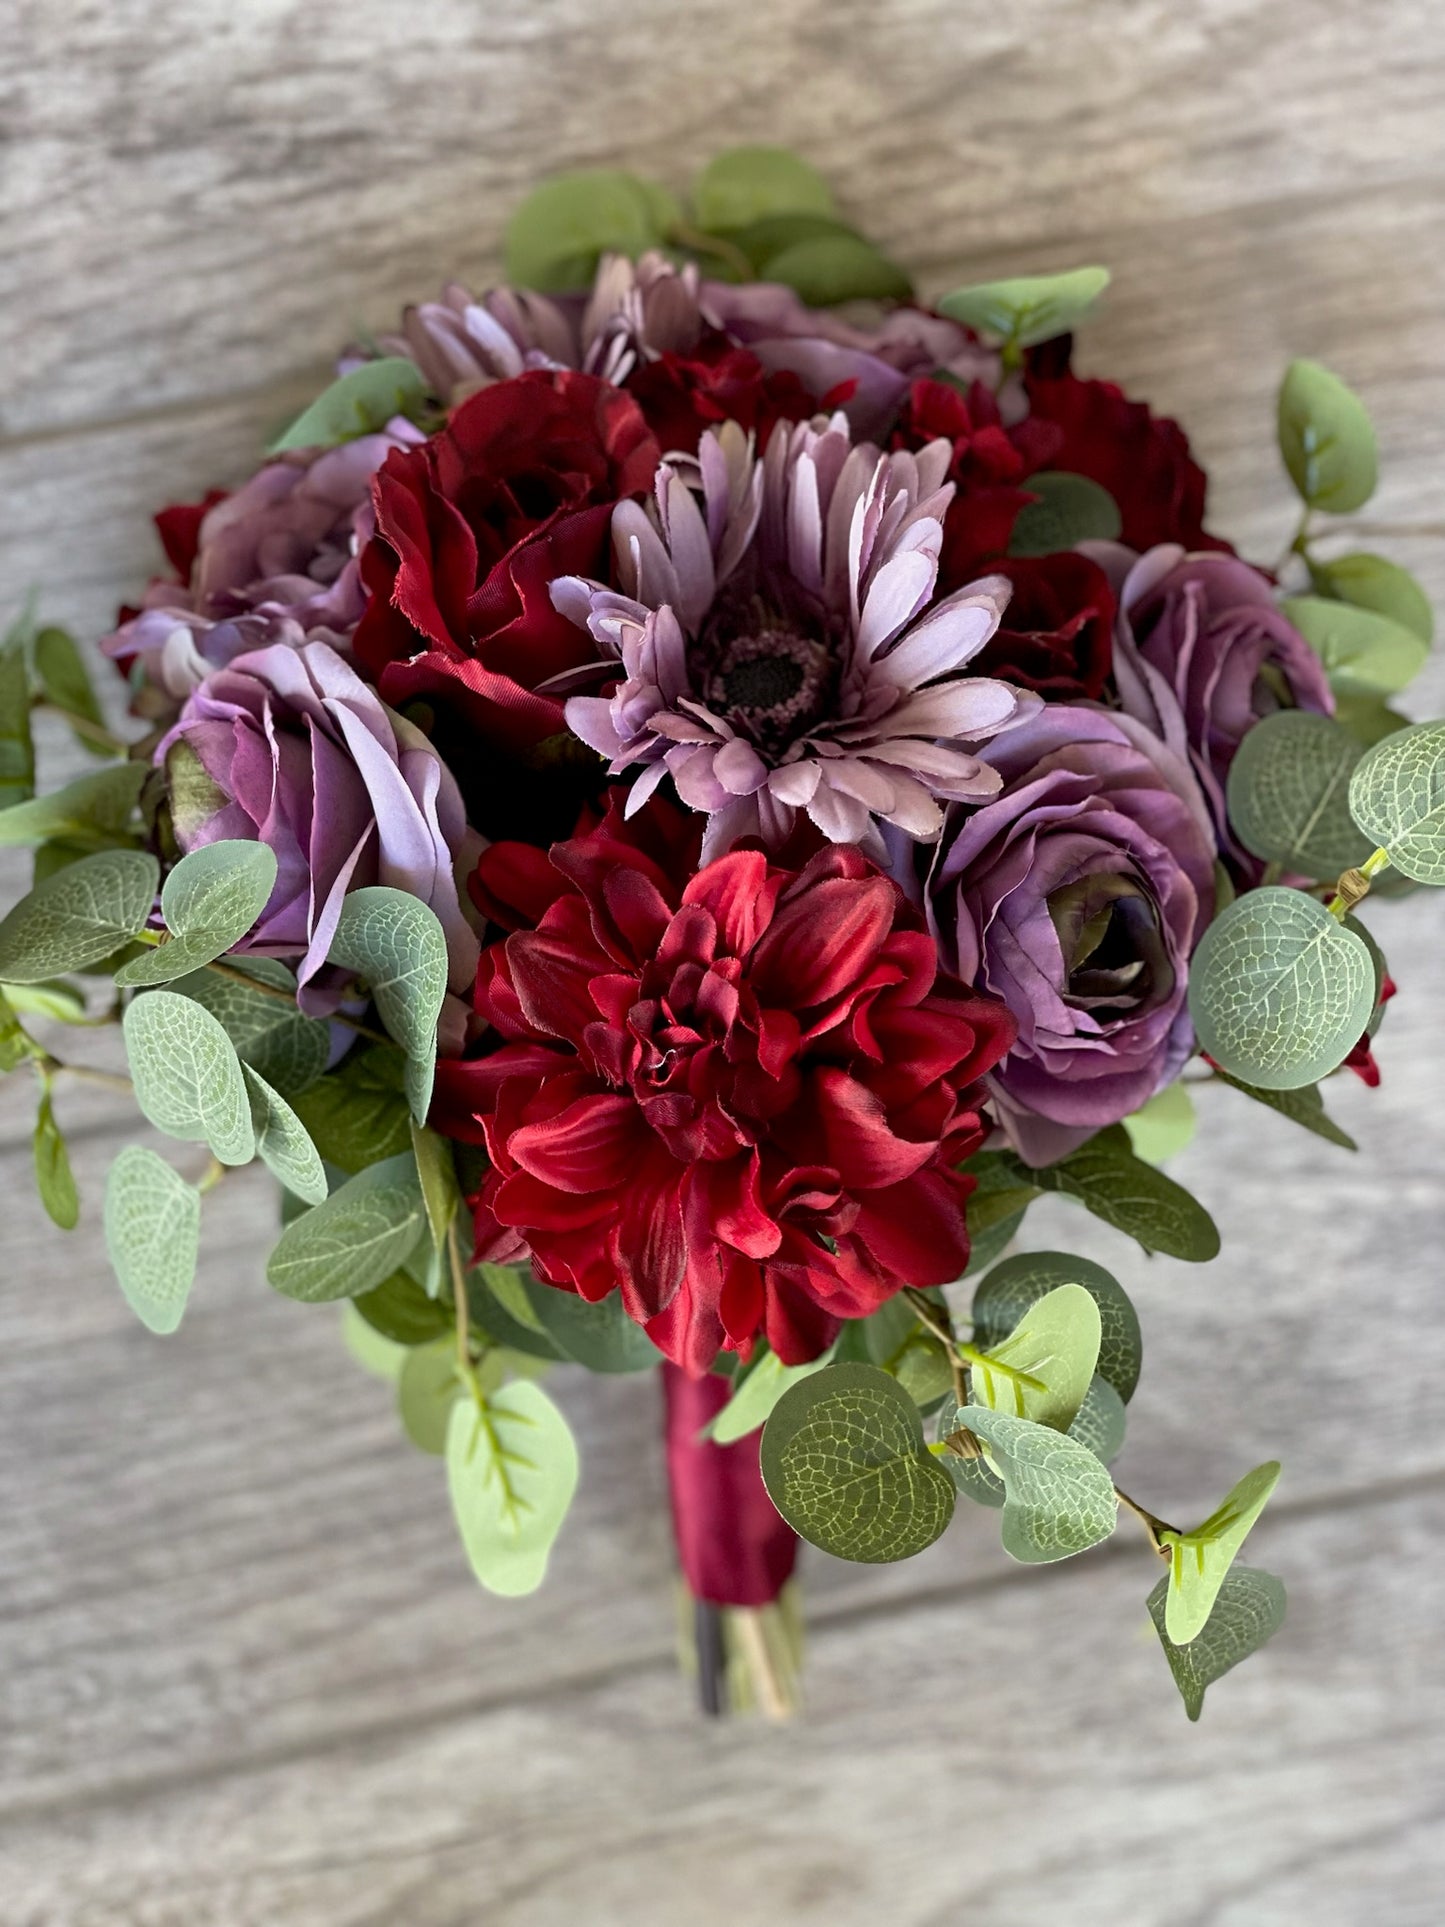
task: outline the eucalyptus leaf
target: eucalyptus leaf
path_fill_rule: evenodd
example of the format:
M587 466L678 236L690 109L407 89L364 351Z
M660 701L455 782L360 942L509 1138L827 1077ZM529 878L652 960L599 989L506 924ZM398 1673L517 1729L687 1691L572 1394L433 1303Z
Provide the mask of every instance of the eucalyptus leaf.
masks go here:
M723 233L746 228L771 216L799 214L833 217L836 211L832 193L824 177L793 152L773 145L741 146L721 153L706 165L696 180L691 197L697 223L706 231Z
M411 1120L410 1134L421 1183L433 1245L438 1250L442 1249L461 1202L452 1148L449 1141Z
M1260 1089L1289 1090L1312 1084L1338 1066L1365 1030L1375 1004L1375 973L1368 949L1356 934L1341 927L1320 902L1298 890L1268 885L1243 894L1208 927L1190 965L1189 1007L1200 1047L1221 1067L1240 1080Z
M79 859L40 885L13 907L0 923L0 981L31 984L45 981L62 972L80 969L109 957L147 923L160 873L155 857L140 851L107 851Z
M430 1102L436 1051L437 1022L447 987L448 960L444 933L433 911L418 898L388 886L369 886L347 894L329 951L331 961L357 973L367 983L386 1029L407 1056L407 1094L414 1119L423 1124Z
M964 1169L975 1181L976 1187L965 1208L971 1246L965 1276L985 1269L1004 1253L1020 1228L1028 1206L1041 1194L1037 1186L1027 1180L1029 1175L1012 1156L996 1153L982 1153L969 1160Z
M47 626L36 634L31 649L31 661L36 681L44 698L59 710L99 729L105 729L105 718L81 650L72 636L59 627ZM71 731L80 746L92 755L109 756L109 748L82 728Z
M915 1556L942 1535L956 1504L953 1481L926 1449L917 1406L895 1380L875 1366L835 1363L789 1387L774 1408L762 1433L761 1462L764 1480L775 1507L801 1537L838 1557L870 1564Z
M31 691L24 650L17 642L9 642L0 652L0 810L7 810L30 799L34 795L35 763L31 723Z
M1122 532L1122 518L1116 501L1104 487L1089 478L1074 473L1045 471L1029 476L1021 486L1040 499L1024 506L1016 516L1007 551L1011 557L1039 557L1070 549L1087 540L1116 541Z
M37 1016L72 1025L86 1025L91 1023L83 992L62 977L33 984L7 984L0 987L9 1005L19 1014Z
M1316 361L1300 359L1289 364L1279 392L1277 408L1278 441L1284 464L1298 493L1307 506L1335 514L1351 512L1363 506L1375 491L1378 469L1375 433L1365 406L1345 383Z
M1171 1556L1164 1625L1172 1644L1184 1646L1201 1634L1210 1617L1223 1581L1244 1541L1277 1485L1281 1469L1276 1460L1255 1468L1235 1485L1220 1507L1203 1524L1182 1535L1160 1534L1160 1540Z
M266 844L248 841L221 841L197 849L183 857L167 877L162 889L161 910L171 940L119 967L115 981L124 988L170 984L225 954L251 930L270 898L276 882L277 858Z
M1136 1158L1157 1167L1187 1147L1197 1132L1197 1119L1191 1094L1183 1081L1176 1080L1123 1120Z
M1083 319L1110 283L1110 273L1102 267L1084 267L1046 276L1021 277L967 287L945 296L938 305L942 312L982 335L993 335L1022 349L1070 331Z
M976 1403L1067 1432L1083 1403L1100 1354L1101 1316L1095 1300L1083 1286L1072 1282L1058 1285L1030 1304L1008 1336L970 1361L970 1390Z
M371 1375L394 1384L398 1379L406 1355L406 1348L386 1337L361 1316L354 1301L342 1301L344 1342L356 1362Z
M1364 749L1351 733L1329 717L1302 710L1281 710L1259 720L1245 735L1229 768L1226 803L1230 822L1243 845L1256 856L1281 865L1284 870L1319 879L1331 879L1367 858L1372 846L1354 823L1349 806L1350 779Z
M1281 610L1319 657L1335 692L1348 695L1391 696L1411 683L1426 661L1430 646L1416 631L1382 613L1324 597L1300 595L1283 599Z
M107 847L128 839L129 823L148 773L145 764L128 762L114 764L81 776L62 788L0 811L0 847L33 846L59 837L95 848Z
M406 1353L397 1380L398 1413L407 1436L420 1450L439 1457L446 1454L449 1423L453 1406L463 1389L456 1363L455 1341L448 1335Z
M852 300L906 300L912 296L912 284L905 272L862 238L845 232L799 240L771 256L766 263L766 279L789 287L814 308L835 305Z
M181 1320L195 1273L199 1245L200 1193L146 1146L129 1145L118 1154L108 1175L104 1206L104 1231L108 1254L126 1300L147 1329L162 1336L175 1331Z
M1322 1094L1316 1084L1308 1084L1291 1090L1275 1091L1256 1088L1215 1065L1214 1078L1266 1106L1318 1136L1346 1150L1358 1150L1357 1142L1330 1118L1325 1110Z
M321 1158L305 1128L290 1105L248 1064L242 1070L250 1094L257 1153L275 1177L293 1194L312 1206L324 1202L329 1191Z
M453 1314L449 1307L432 1297L403 1269L398 1269L378 1285L350 1300L349 1305L365 1323L388 1341L405 1348L426 1344L452 1332Z
M518 207L507 226L505 244L506 279L511 285L547 292L569 292L590 284L602 254L616 253L635 258L650 249L662 246L678 215L674 204L664 191L624 171L598 169L561 173L540 184Z
M548 1362L562 1361L566 1355L537 1318L520 1272L510 1267L484 1263L468 1270L466 1284L469 1312L473 1324L495 1345Z
M1434 617L1430 599L1419 582L1409 571L1386 558L1368 551L1346 553L1328 561L1309 560L1310 578L1318 593L1386 616L1420 636L1428 645L1434 638Z
M403 1093L405 1062L400 1053L379 1045L352 1052L339 1067L291 1098L293 1105L325 1161L351 1173L401 1154L410 1144L411 1115Z
M200 1005L171 991L155 990L135 998L124 1013L123 1030L137 1103L148 1120L164 1133L181 1140L205 1142L222 1164L239 1165L248 1162L256 1152L250 1096L237 1053L221 1024Z
M64 1138L54 1117L49 1085L42 1085L33 1140L33 1157L37 1191L48 1216L62 1230L74 1230L79 1218L79 1198Z
M526 1322L548 1338L562 1356L595 1372L610 1374L650 1369L658 1364L661 1356L646 1331L626 1313L620 1290L593 1304L571 1291L544 1283L523 1272L513 1274L531 1316Z
M1388 852L1392 865L1417 882L1445 885L1445 721L1418 723L1386 738L1363 756L1350 783L1349 803L1365 838Z
M486 1589L506 1597L534 1592L544 1577L548 1556L570 1506L578 1478L578 1457L572 1434L554 1403L535 1382L513 1381L480 1400L460 1396L451 1408L446 1444L447 1471L452 1504L462 1542L475 1575Z
M1038 1188L1076 1198L1095 1216L1137 1240L1144 1249L1192 1262L1208 1262L1219 1254L1219 1234L1209 1213L1178 1183L1138 1158L1132 1150L1127 1132L1121 1124L1100 1132L1057 1164L1025 1172Z
M332 1045L328 1024L306 1016L295 1006L296 979L278 960L248 956L227 958L225 970L203 968L174 981L169 988L203 1005L223 1026L242 1060L292 1103L322 1077ZM377 1155L392 1155L406 1143L406 1113L395 1085L388 1087L393 1101L401 1110L401 1142L387 1141ZM356 1132L365 1128L363 1094L355 1092L358 1114L351 1121ZM323 1155L331 1162L353 1168L323 1145Z
M1348 730L1366 749L1397 731L1409 726L1409 719L1392 710L1382 696L1336 692L1334 713L1336 721Z
M32 1044L20 1023L9 992L12 987L0 987L0 1074L8 1074L39 1053L39 1047Z
M1148 1609L1191 1722L1199 1720L1206 1689L1261 1647L1279 1630L1286 1616L1286 1589L1276 1577L1258 1569L1236 1566L1225 1576L1207 1625L1197 1637L1181 1647L1170 1639L1165 1622L1170 1583L1168 1576L1160 1580L1148 1597Z
M972 1403L959 1411L956 1419L985 1445L1006 1490L1001 1532L1004 1550L1022 1563L1048 1563L1077 1554L1111 1536L1117 1519L1117 1501L1110 1473L1087 1446L1051 1428Z
M381 430L397 415L416 421L425 413L428 386L420 370L409 357L399 356L370 360L334 381L269 445L268 454L279 454L289 450L334 447Z
M729 230L729 243L749 258L759 279L771 279L766 269L772 259L798 243L818 239L844 237L860 239L855 230L834 216L799 209L762 216L740 228Z
M746 1437L764 1424L783 1395L792 1385L822 1369L831 1362L831 1349L814 1360L793 1366L785 1365L777 1354L768 1349L737 1386L728 1402L703 1429L701 1436L709 1438L718 1445L728 1445Z
M1109 1464L1122 1448L1127 1430L1127 1409L1118 1392L1108 1380L1096 1373L1069 1430L1069 1437L1083 1445L1105 1464Z
M957 1490L973 1502L994 1510L1002 1510L1008 1497L1003 1481L984 1456L967 1456L950 1448L941 1453L938 1460L952 1478ZM959 1429L961 1408L951 1393L945 1399L937 1415L935 1437L943 1444Z
M293 1221L284 1230L267 1263L267 1280L281 1294L309 1303L359 1296L383 1282L402 1264L425 1232L425 1207L414 1157L409 1153L368 1166L320 1204Z
M1096 1370L1127 1402L1137 1386L1142 1362L1142 1337L1137 1312L1121 1285L1107 1269L1084 1257L1052 1251L1018 1253L995 1267L977 1286L971 1308L975 1344L991 1346L1017 1326L1028 1310L1050 1293L1067 1284L1081 1286L1099 1309L1100 1333Z

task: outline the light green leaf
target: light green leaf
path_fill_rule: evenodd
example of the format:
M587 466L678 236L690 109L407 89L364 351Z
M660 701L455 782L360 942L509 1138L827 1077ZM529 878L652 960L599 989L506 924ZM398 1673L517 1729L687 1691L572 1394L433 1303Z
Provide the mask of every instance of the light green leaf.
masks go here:
M612 252L634 258L663 244L678 215L674 201L663 190L624 171L598 169L563 173L543 182L520 204L507 226L505 244L506 280L513 285L551 293L583 289L592 281L601 255Z
M512 1382L478 1401L464 1395L452 1406L446 1443L447 1472L453 1508L462 1542L475 1575L485 1588L504 1597L534 1592L543 1579L549 1554L574 1496L578 1477L578 1456L572 1434L554 1403L535 1382Z
M365 1320L359 1312L354 1301L342 1301L344 1342L354 1358L368 1374L394 1384L399 1378L402 1365L407 1355L407 1348L385 1336Z
M1046 276L1021 277L971 286L945 296L938 304L940 310L980 334L992 335L1023 349L1071 330L1083 319L1110 283L1110 273L1102 267L1085 267Z
M64 971L82 969L109 957L145 925L153 904L160 869L154 857L140 851L109 851L82 858L47 880L14 906L0 923L0 982L41 983Z
M540 1281L524 1271L507 1273L528 1313L520 1322L547 1337L563 1357L597 1372L612 1374L648 1369L658 1365L660 1354L643 1328L628 1316L619 1291L591 1304L575 1293ZM501 1267L485 1267L493 1289L509 1309L518 1298L493 1277Z
M295 1005L296 981L290 970L274 959L248 956L227 959L225 971L202 968L175 981L169 988L201 1004L222 1024L242 1060L292 1103L309 1090L323 1074L332 1043L327 1023L305 1016ZM405 1146L406 1115L392 1086L392 1101L402 1112L401 1142L389 1142L378 1155L392 1155ZM354 1168L321 1144L323 1156L346 1169ZM270 987L270 992L252 987L244 979ZM360 1110L363 1101L358 1091L355 1100ZM338 1075L344 1077L353 1060Z
M169 1334L179 1326L194 1276L199 1246L200 1193L150 1149L132 1144L120 1151L108 1175L104 1207L104 1227L107 1250L124 1296L143 1324L155 1334Z
M1069 1429L1068 1437L1083 1445L1105 1464L1109 1464L1122 1448L1127 1430L1127 1409L1117 1390L1106 1378L1096 1374L1092 1379L1084 1400Z
M909 276L863 238L844 232L798 240L770 257L766 265L766 279L789 287L811 306L824 307L852 300L907 300L913 292Z
M105 729L105 718L83 656L73 637L61 628L48 626L37 633L32 646L31 659L35 676L44 698L57 708L101 729ZM78 729L72 731L79 745L92 755L109 756L112 752L84 730Z
M1373 494L1377 479L1377 451L1374 431L1365 407L1348 386L1318 362L1301 358L1289 364L1279 392L1277 411L1278 441L1284 464L1302 500L1309 506L1337 515L1359 509Z
M0 986L7 1001L18 1014L38 1016L73 1025L91 1024L83 992L62 977L33 984Z
M954 1511L955 1485L926 1449L917 1406L895 1380L875 1366L835 1363L789 1387L766 1422L761 1447L762 1474L770 1496L785 1520L805 1539L838 1557L871 1564L904 1559L922 1551L943 1533Z
M309 1204L318 1205L328 1197L328 1184L320 1156L293 1108L249 1065L242 1067L250 1094L257 1153L276 1178L293 1194Z
M270 898L276 881L277 859L266 844L246 841L224 841L201 847L182 858L168 876L162 888L161 909L171 940L118 968L115 983L127 988L169 984L225 954L251 930Z
M1114 1126L1097 1134L1078 1150L1052 1166L1024 1172L1039 1189L1074 1197L1096 1216L1138 1241L1146 1249L1191 1262L1208 1262L1219 1254L1219 1234L1209 1213L1181 1186L1134 1155L1125 1128Z
M1350 778L1364 751L1352 734L1329 717L1299 710L1283 710L1262 718L1245 734L1230 767L1227 785L1228 818L1243 845L1256 856L1278 863L1287 871L1318 879L1331 879L1368 858L1372 847L1351 818L1349 803Z
M1135 1155L1147 1163L1158 1166L1179 1153L1193 1140L1197 1127L1195 1108L1188 1088L1177 1080L1123 1120Z
M452 1148L448 1141L419 1125L412 1119L410 1123L410 1135L421 1183L433 1245L438 1250L442 1249L461 1202Z
M846 1321L833 1354L841 1360L875 1364L898 1380L920 1408L929 1407L952 1387L952 1370L948 1355L938 1340L924 1327L908 1298L901 1291L864 1319ZM939 1312L947 1312L941 1293L931 1292Z
M1387 851L1394 866L1416 882L1445 884L1445 721L1419 723L1386 738L1363 757L1351 781L1349 803L1364 836Z
M403 1269L398 1269L377 1286L349 1301L358 1316L386 1339L402 1347L415 1347L452 1332L453 1311L443 1303L428 1296L424 1289Z
M1117 1517L1117 1501L1109 1472L1087 1446L1050 1428L972 1403L957 1413L957 1423L968 1429L985 1445L1005 1488L1001 1543L1008 1554L1023 1563L1049 1563L1081 1552L1112 1535Z
M237 1053L222 1026L198 1003L172 992L158 989L135 998L124 1013L123 1032L138 1105L149 1121L166 1134L184 1141L207 1142L216 1158L226 1165L245 1164L256 1152L249 1093Z
M1160 1533L1160 1543L1168 1548L1171 1560L1164 1627L1172 1644L1187 1645L1204 1629L1230 1566L1277 1484L1282 1469L1276 1460L1255 1468L1235 1485L1221 1506L1202 1525L1181 1536Z
M34 1165L37 1188L42 1203L50 1219L62 1230L74 1230L79 1218L79 1199L64 1138L55 1120L48 1085L42 1085L33 1142Z
M78 778L61 789L0 811L0 847L34 846L56 837L101 848L127 839L128 826L148 772L143 763L116 763Z
M831 1363L832 1348L817 1359L800 1365L788 1366L771 1350L767 1351L735 1388L728 1402L703 1429L700 1436L710 1438L719 1445L728 1445L745 1437L763 1425L782 1396L791 1386Z
M1375 611L1322 597L1296 596L1283 599L1281 610L1319 656L1334 690L1341 694L1387 696L1400 692L1414 679L1426 661L1429 645L1413 630Z
M457 1369L455 1343L449 1335L405 1353L397 1381L398 1411L404 1431L411 1442L423 1451L438 1457L446 1455L448 1428L454 1403L463 1389Z
M427 400L427 382L416 365L409 357L387 357L368 362L335 380L268 446L270 455L290 450L333 447L382 430L391 419L399 415L415 421L423 416Z
M1336 721L1348 730L1367 749L1396 731L1409 726L1409 719L1392 710L1382 697L1371 695L1354 695L1336 692L1334 716Z
M808 214L829 217L836 215L834 199L825 178L791 151L775 146L755 145L736 147L715 157L701 172L693 188L692 199L697 224L707 231L727 233L777 215Z
M1282 1625L1286 1615L1286 1589L1276 1577L1258 1569L1236 1566L1226 1575L1205 1630L1186 1645L1177 1645L1170 1639L1165 1623L1170 1581L1163 1577L1149 1595L1148 1609L1190 1721L1198 1721L1207 1688L1267 1642Z
M742 252L751 262L758 279L772 279L767 270L771 260L799 243L819 239L845 237L857 240L864 239L855 230L837 217L814 212L790 211L763 216L745 226L728 232L728 239L732 247Z
M1267 885L1241 896L1207 929L1190 966L1189 1007L1201 1049L1232 1075L1260 1089L1291 1090L1313 1083L1338 1066L1364 1031L1375 1005L1375 973L1367 947L1356 934L1341 927L1320 902L1298 890Z
M31 691L24 650L17 640L0 649L0 809L7 810L30 799L34 795L35 765L31 723Z
M1016 1326L1030 1308L1062 1285L1082 1286L1097 1307L1101 1326L1096 1369L1127 1402L1136 1388L1142 1363L1142 1336L1136 1310L1121 1285L1104 1267L1078 1255L1049 1251L1019 1253L996 1266L977 1286L971 1308L975 1344L990 1347Z
M0 1074L9 1074L22 1063L39 1054L39 1047L32 1044L20 1023L8 992L9 987L0 986Z
M1261 1103L1324 1139L1350 1151L1358 1150L1357 1142L1330 1118L1325 1110L1322 1095L1317 1085L1309 1084L1291 1090L1273 1091L1254 1087L1216 1066L1213 1074L1215 1079Z
M1415 577L1408 571L1384 557L1370 552L1352 552L1325 562L1309 560L1310 577L1318 593L1377 612L1419 635L1427 644L1434 639L1434 617L1429 597Z
M1099 1356L1101 1328L1099 1308L1090 1293L1077 1283L1064 1283L1045 1293L1025 1310L1010 1335L970 1362L970 1388L976 1403L1067 1432L1084 1401Z
M1007 1495L1003 1481L984 1456L966 1456L950 1448L938 1454L938 1461L951 1476L958 1491L974 1502L990 1509L1000 1510L1005 1506ZM951 1392L944 1400L937 1416L935 1437L942 1444L961 1427L960 1406Z
M423 1124L429 1107L435 1062L437 1023L447 986L448 961L444 933L434 913L420 899L384 885L355 890L346 897L329 953L331 961L357 973L368 984L385 1028L407 1055L407 1095L414 1118Z
M1084 540L1117 540L1122 530L1122 517L1114 498L1098 483L1077 473L1045 471L1029 476L1021 486L1041 499L1022 507L1015 521L1007 550L1010 557L1039 557L1071 549Z
M286 1226L267 1263L267 1279L281 1294L309 1303L359 1296L379 1285L403 1264L426 1230L425 1207L414 1157L409 1153L368 1166L324 1201Z

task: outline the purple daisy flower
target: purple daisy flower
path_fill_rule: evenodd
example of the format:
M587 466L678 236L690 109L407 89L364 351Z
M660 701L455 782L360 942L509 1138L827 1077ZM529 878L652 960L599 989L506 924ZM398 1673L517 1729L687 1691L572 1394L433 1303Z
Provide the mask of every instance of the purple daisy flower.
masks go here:
M1011 589L1003 578L987 577L933 603L944 514L954 489L943 481L951 451L942 439L913 454L853 442L844 415L776 428L763 458L733 422L703 435L696 458L673 456L659 467L652 503L622 502L611 522L619 590L573 576L551 585L556 608L594 636L603 659L567 678L569 686L622 673L609 694L570 696L566 722L621 775L641 766L626 805L632 814L669 773L684 804L708 815L703 862L750 835L775 847L787 837L801 808L828 838L883 854L882 824L929 842L943 827L940 800L979 803L998 792L1000 779L973 747L1034 712L1040 699L1008 684L960 673L997 629Z

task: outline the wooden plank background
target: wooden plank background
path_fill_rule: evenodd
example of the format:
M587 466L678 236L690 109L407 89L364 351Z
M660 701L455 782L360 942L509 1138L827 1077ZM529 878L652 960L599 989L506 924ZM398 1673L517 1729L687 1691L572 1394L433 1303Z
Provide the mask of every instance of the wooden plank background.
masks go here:
M1120 1271L1142 1307L1149 1359L1120 1476L1168 1513L1191 1514L1245 1467L1277 1451L1287 1474L1255 1552L1291 1585L1287 1630L1187 1726L1141 1611L1153 1571L1131 1537L1072 1566L1020 1573L980 1514L915 1563L875 1572L810 1560L810 1710L791 1730L699 1723L671 1661L670 1561L648 1383L558 1380L584 1449L584 1487L543 1594L520 1606L485 1599L463 1571L437 1466L403 1445L382 1389L343 1355L333 1315L275 1299L260 1277L272 1206L264 1182L242 1174L208 1204L203 1277L181 1333L162 1344L135 1326L104 1268L95 1200L128 1114L103 1091L64 1094L88 1212L68 1241L49 1231L29 1190L26 1096L0 1096L5 1241L0 1320L0 1911L4 1927L568 1927L1068 1921L1140 1927L1433 1927L1445 1914L1445 1701L1439 1537L1445 1526L1440 1082L1441 905L1422 892L1373 917L1402 988L1381 1038L1382 1090L1340 1079L1331 1106L1365 1146L1351 1159L1216 1091L1179 1173L1217 1213L1226 1253L1207 1271L1142 1257L1064 1206L1039 1207L1030 1238L1093 1252ZM1271 391L1289 354L1319 355L1364 390L1382 433L1381 522L1445 522L1445 30L1433 0L750 0L684 11L666 0L431 0L9 0L0 61L0 611L39 583L48 613L94 635L155 562L149 511L247 472L261 438L315 383L336 344L457 272L485 285L508 208L543 170L621 159L675 181L737 139L784 139L826 167L850 211L937 291L970 276L1106 260L1117 281L1082 356L1184 419L1213 473L1216 520L1267 560L1292 519L1271 443ZM1445 603L1445 549L1417 538L1396 546ZM1418 716L1445 710L1438 662L1409 699Z

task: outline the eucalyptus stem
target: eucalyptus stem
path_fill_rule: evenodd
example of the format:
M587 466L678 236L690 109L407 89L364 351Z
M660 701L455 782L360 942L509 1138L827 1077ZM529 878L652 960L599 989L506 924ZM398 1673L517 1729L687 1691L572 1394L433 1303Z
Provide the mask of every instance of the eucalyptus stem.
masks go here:
M1334 893L1327 906L1330 914L1341 922L1368 893L1371 879L1390 865L1388 851L1378 848L1358 869L1347 869L1338 879Z
M296 1007L295 995L283 986L272 984L221 958L210 959L203 967L216 972L242 984L248 989ZM338 1010L325 1021L338 1023L373 1042L395 1049L401 1048L391 1036ZM162 947L168 940L168 933L147 929L136 933L134 940L155 947Z
M114 1090L128 1093L133 1090L132 1080L126 1075L61 1060L45 1050L36 1059L38 1067L48 1076L61 1073Z
M1331 537L1338 535L1351 536L1384 537L1390 539L1445 539L1445 523L1397 524L1363 521L1334 521L1320 535Z
M33 706L56 716L87 741L118 756L127 756L132 745L116 735L105 726L46 697L38 700Z
M1177 1530L1155 1516L1116 1485L1114 1489L1117 1502L1138 1518L1153 1551L1162 1558L1168 1560L1170 1556L1168 1549L1162 1544L1159 1535L1166 1532L1179 1536Z
M454 1299L456 1345L458 1371L468 1385L478 1405L482 1403L471 1354L471 1330L465 1273L454 1218L446 1233L447 1254Z
M1282 552L1273 569L1273 575L1278 576L1293 556L1307 557L1310 534L1311 510L1307 505L1302 511L1299 523L1291 540Z
M226 1167L213 1155L202 1175L197 1181L195 1189L203 1195L217 1188L226 1174Z
M945 1309L942 1323L938 1318L936 1308L923 1292L913 1287L905 1287L905 1297L925 1328L943 1343L948 1355L956 1404L962 1409L968 1402L963 1360L959 1352L950 1314Z

